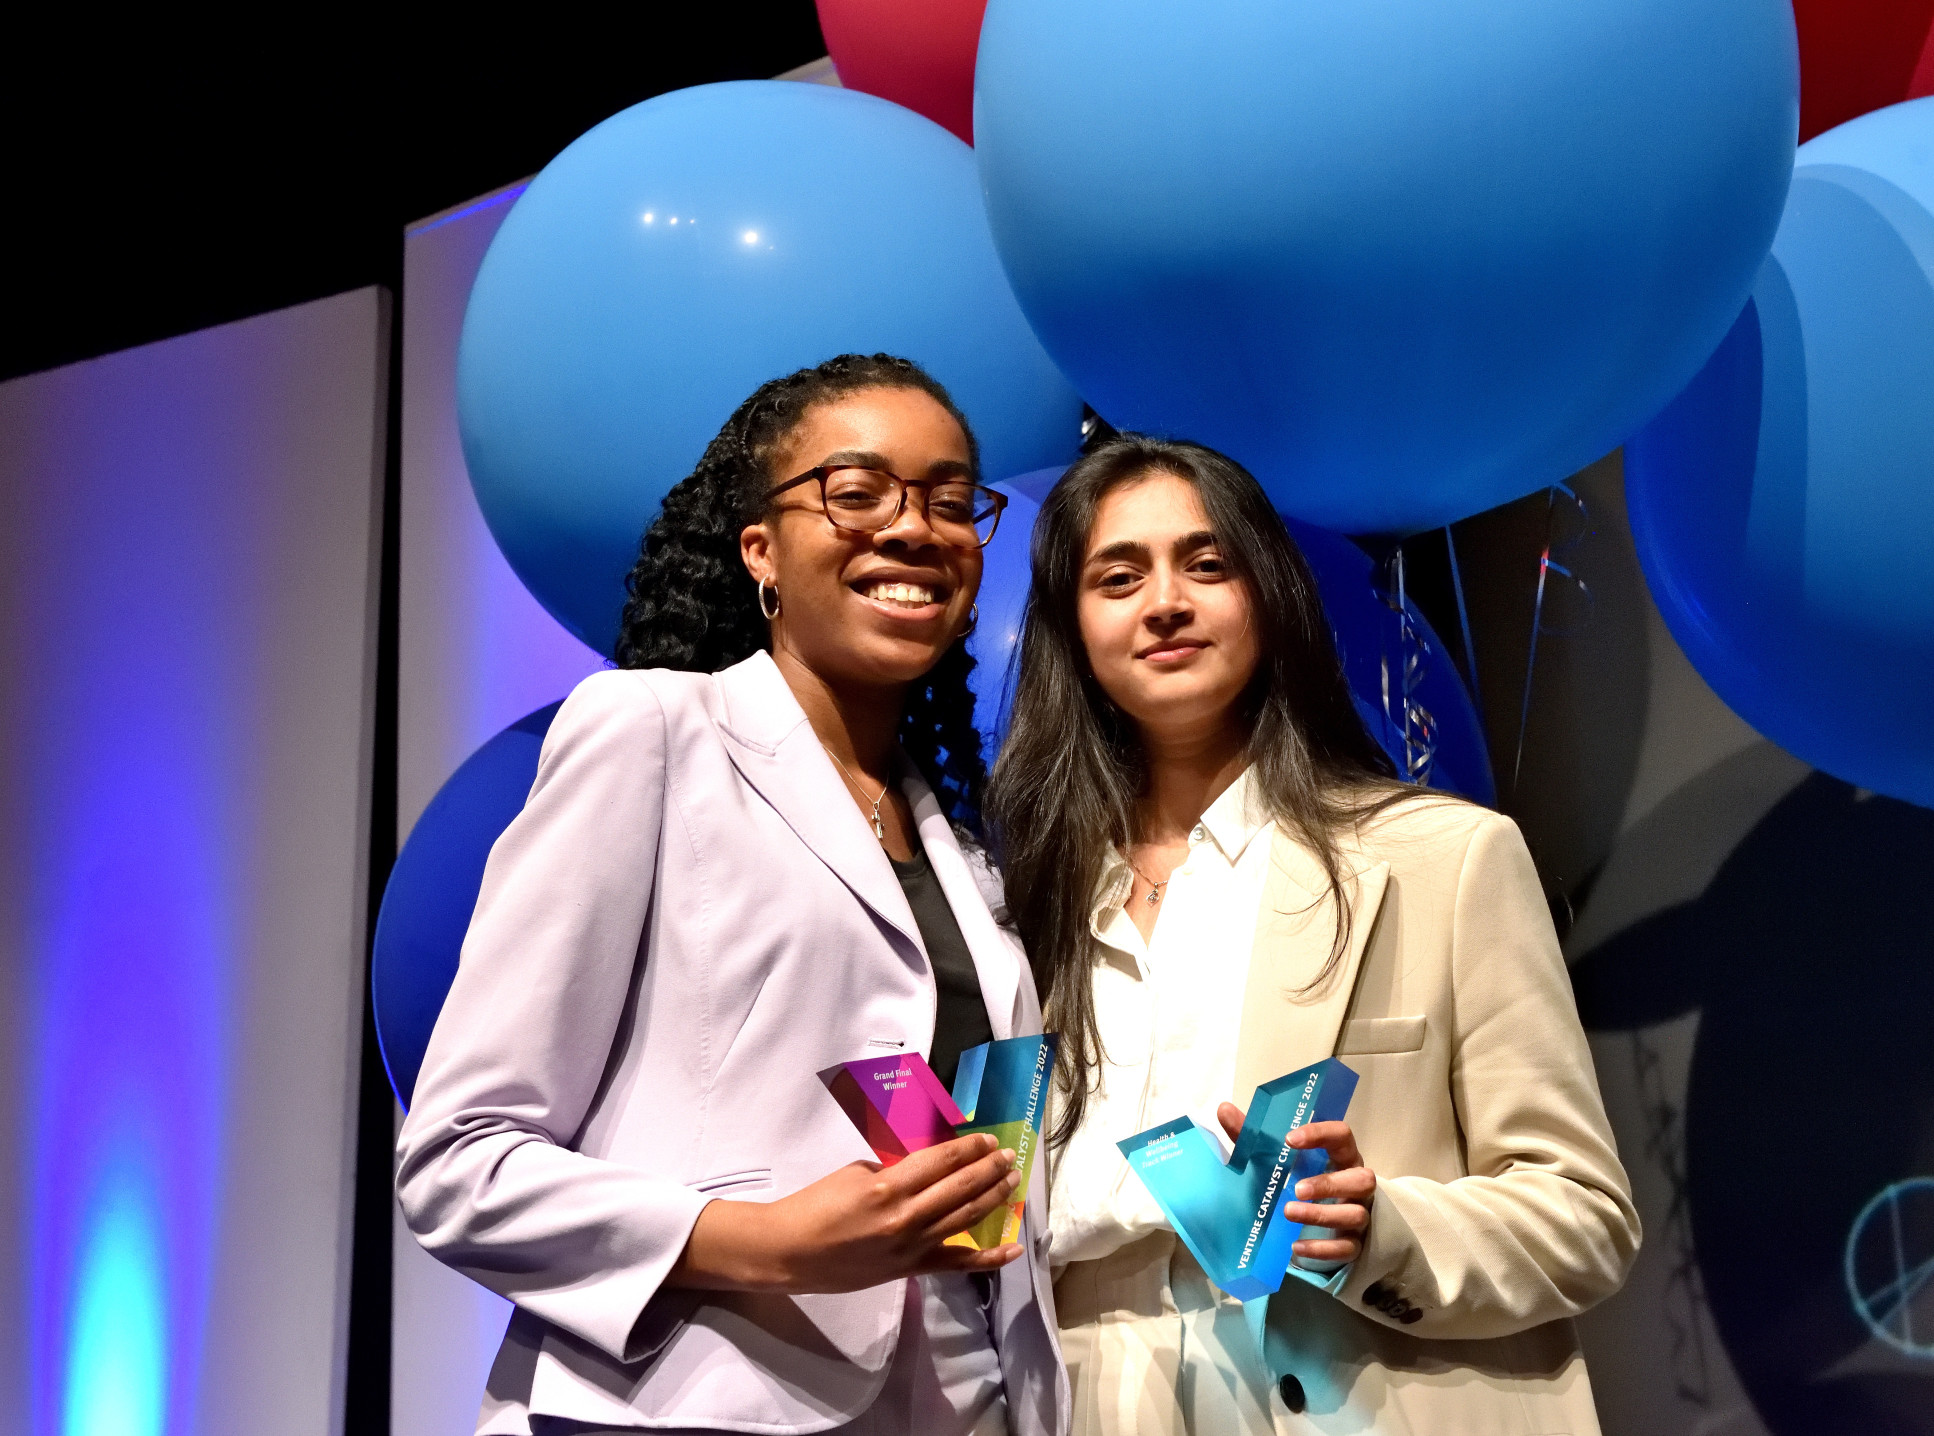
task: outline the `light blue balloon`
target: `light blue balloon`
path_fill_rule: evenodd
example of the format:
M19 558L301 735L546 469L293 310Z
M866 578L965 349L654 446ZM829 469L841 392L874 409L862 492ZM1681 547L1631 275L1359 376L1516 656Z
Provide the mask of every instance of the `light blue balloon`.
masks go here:
M1079 441L1080 402L1032 335L1004 280L988 233L970 149L938 125L887 101L830 87L767 81L708 85L666 94L623 111L582 136L544 168L510 212L484 260L469 302L459 354L458 405L465 456L482 512L513 569L552 614L593 648L609 653L639 539L668 488L688 473L733 409L763 381L845 351L894 353L918 361L947 386L978 432L987 473L1010 474L1071 457Z
M1639 556L1654 598L1685 653L1720 697L1759 731L1808 762L1856 785L1934 807L1934 435L1934 97L1871 112L1802 146L1784 218L1747 310L1705 370L1626 450L1627 500Z
M1035 332L1089 402L1113 425L1196 439L1231 453L1296 517L1342 532L1407 531L1444 524L1560 480L1616 446L1684 386L1736 319L1780 216L1797 132L1797 50L1789 0L1187 0L990 0L983 25L976 83L976 148L997 248Z

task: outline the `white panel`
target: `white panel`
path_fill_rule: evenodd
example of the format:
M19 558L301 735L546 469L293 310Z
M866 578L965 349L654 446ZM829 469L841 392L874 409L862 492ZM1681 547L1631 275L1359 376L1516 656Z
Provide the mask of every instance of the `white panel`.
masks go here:
M522 185L413 226L406 234L403 306L398 831L404 838L444 780L484 741L522 716L561 697L602 662L546 614L516 579L493 542L472 494L461 453L455 410L455 352L471 283L492 237ZM422 1251L394 1211L391 1436L468 1436L474 1427L484 1381L508 1319L509 1303L446 1268Z
M7 1247L0 1255L0 1304L30 1329L6 1331L0 1393L10 1428L337 1435L342 1421L370 810L377 540L388 344L385 299L370 288L0 385L1 736L16 781L0 789L0 945L21 1041L10 1041L7 1136Z
M488 532L471 490L460 447L455 406L456 350L471 284L492 237L523 186L519 185L412 227L406 233L402 315L401 548L399 636L399 835L405 836L442 783L481 743L528 712L559 699L602 661L550 618L516 579Z

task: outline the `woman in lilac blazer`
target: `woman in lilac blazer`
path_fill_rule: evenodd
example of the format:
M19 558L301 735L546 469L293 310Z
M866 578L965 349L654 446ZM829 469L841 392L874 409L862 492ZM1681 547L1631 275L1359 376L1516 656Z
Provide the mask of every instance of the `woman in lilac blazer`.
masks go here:
M516 1304L480 1413L480 1434L652 1430L1018 1436L1066 1431L1068 1391L1056 1344L1039 1192L1027 1202L1022 1242L985 1253L941 1244L1014 1194L1013 1156L982 1135L958 1139L883 1170L814 1074L869 1053L921 1051L947 1081L964 1046L1041 1030L1034 986L979 849L962 838L982 777L962 645L1001 496L979 487L972 433L941 387L905 360L848 355L764 386L730 419L694 474L669 494L633 573L617 670L592 676L569 697L551 727L527 807L494 847L453 988L432 1038L399 1143L398 1197L425 1248Z

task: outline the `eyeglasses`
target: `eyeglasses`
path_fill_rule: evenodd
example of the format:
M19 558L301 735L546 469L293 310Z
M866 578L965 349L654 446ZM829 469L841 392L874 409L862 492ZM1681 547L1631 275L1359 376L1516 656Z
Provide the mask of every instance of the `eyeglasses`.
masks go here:
M811 481L820 485L824 514L835 527L851 532L874 533L892 526L904 512L909 488L925 490L925 516L936 537L955 547L984 547L992 539L1007 501L1005 495L962 479L906 480L884 470L846 466L815 467L773 488L768 499Z

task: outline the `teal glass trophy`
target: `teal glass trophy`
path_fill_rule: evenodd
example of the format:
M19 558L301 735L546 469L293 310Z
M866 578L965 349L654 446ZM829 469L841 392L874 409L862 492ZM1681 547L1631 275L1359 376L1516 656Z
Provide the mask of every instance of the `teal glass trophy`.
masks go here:
M1225 1162L1217 1137L1185 1116L1118 1143L1127 1161L1161 1207L1173 1229L1217 1286L1244 1302L1276 1292L1290 1267L1293 1245L1305 1228L1279 1211L1299 1181L1328 1169L1328 1153L1322 1149L1294 1149L1286 1141L1292 1130L1312 1122L1343 1120L1358 1079L1356 1073L1332 1057L1258 1087L1231 1155ZM1326 1285L1326 1274L1312 1273L1310 1279Z

